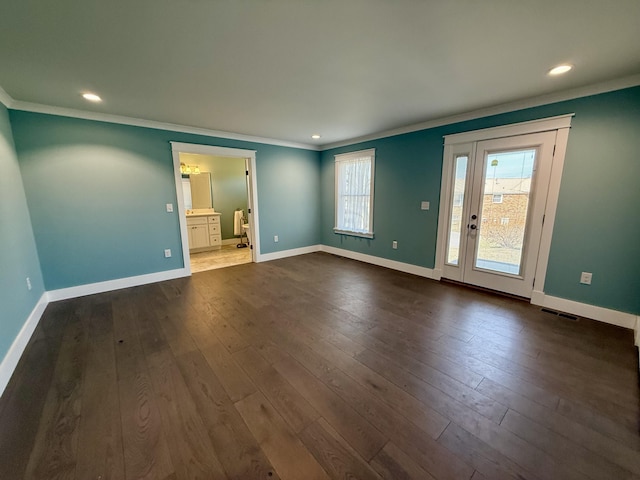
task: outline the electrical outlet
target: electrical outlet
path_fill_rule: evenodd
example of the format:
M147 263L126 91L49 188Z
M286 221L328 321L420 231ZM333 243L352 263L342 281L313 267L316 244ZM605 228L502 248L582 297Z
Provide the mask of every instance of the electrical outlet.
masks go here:
M279 242L279 238L278 235L275 235L274 238L274 242L277 243Z
M28 290L32 290L32 283L31 285L30 277L26 277L26 282Z
M172 255L171 249L166 249L165 248L164 253L165 258L170 258Z
M394 240L392 243L392 247L393 249L397 249L398 247L398 242Z
M590 285L591 285L592 279L592 273L588 272L583 272L581 273L580 282L581 284Z
M173 205L172 203L167 203L166 206L166 211L169 213L173 213L174 210Z
M428 201L422 201L421 204L421 210L429 210L430 206L430 202Z

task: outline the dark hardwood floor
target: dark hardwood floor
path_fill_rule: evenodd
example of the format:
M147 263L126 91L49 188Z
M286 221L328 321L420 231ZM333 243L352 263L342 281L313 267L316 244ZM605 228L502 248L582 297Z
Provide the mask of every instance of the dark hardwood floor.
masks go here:
M272 479L295 480L332 479L640 479L638 359L631 331L584 319L570 322L524 302L317 253L260 264L250 264L196 274L192 277L50 304L0 402L0 479Z

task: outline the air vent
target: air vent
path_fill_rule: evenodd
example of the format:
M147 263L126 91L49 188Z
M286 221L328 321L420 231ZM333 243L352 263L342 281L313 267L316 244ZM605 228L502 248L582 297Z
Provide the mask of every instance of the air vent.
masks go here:
M551 309L545 308L541 308L542 312L551 314L572 321L576 322L578 321L578 317L574 315L560 312Z

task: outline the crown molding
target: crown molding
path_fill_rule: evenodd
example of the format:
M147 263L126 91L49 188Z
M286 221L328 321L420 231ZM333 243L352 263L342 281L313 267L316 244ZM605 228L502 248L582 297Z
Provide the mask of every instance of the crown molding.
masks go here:
M0 86L0 103L2 103L7 109L12 108L12 106L15 102L13 98Z
M586 86L538 96L463 113L431 120L407 126L337 142L325 144L320 146L321 151L389 137L471 120L554 103L623 89L640 85L640 74L630 76Z
M622 78L516 101L445 117L430 120L423 122L337 142L320 145L314 145L202 128L143 119L46 105L15 100L0 86L0 102L10 109L61 116L162 130L257 143L316 151L321 151L418 131L504 113L590 96L640 85L640 74Z
M133 126L191 134L256 143L317 151L320 149L317 145L313 145L235 133L169 123L124 116L66 108L13 100L9 108L15 110L54 115L96 121Z

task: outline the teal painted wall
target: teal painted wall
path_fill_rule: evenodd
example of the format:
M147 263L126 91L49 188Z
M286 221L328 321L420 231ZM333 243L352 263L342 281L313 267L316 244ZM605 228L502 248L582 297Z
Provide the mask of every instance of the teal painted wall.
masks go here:
M229 158L204 155L198 155L198 161L201 171L207 171L211 173L212 195L214 211L221 213L221 231L223 240L235 238L233 229L235 209L241 208L247 216L247 188L245 164L245 160L241 158Z
M434 264L437 227L437 208L441 177L442 154L441 150L442 136L436 131L424 131L387 138L322 152L322 165L321 180L323 184L322 206L323 210L322 222L323 244L398 261L431 268ZM334 155L375 147L374 226L375 239L370 239L334 234L335 203L334 199L335 191ZM420 211L420 200L431 201L431 210ZM399 242L398 251L391 248L393 239Z
M319 152L315 151L296 150L283 151L279 154L275 154L276 147L266 146L263 153L257 161L259 198L260 239L263 253L267 253L320 244L320 210ZM279 235L279 243L274 242L274 235Z
M0 362L4 357L33 309L44 292L44 286L22 180L14 146L8 112L4 106L0 104ZM26 277L31 279L32 291L27 290Z
M640 162L637 157L640 147L640 86L629 89L492 116L324 151L321 155L322 209L321 227L323 244L430 268L434 268L444 135L575 112L567 150L545 289L547 294L585 303L637 314L640 310L640 217L636 211L640 201ZM376 162L374 224L375 239L368 240L334 234L334 155L366 148L376 148ZM581 271L593 272L592 286L579 285ZM421 200L431 201L431 210L422 212L419 208ZM398 251L391 248L392 239L399 242Z
M256 150L260 231L263 236L261 254L317 244L319 239L319 152L225 139L11 110L10 117L46 289L51 290L180 268L183 264L177 212L165 212L165 203L177 204L170 141L211 145ZM172 249L173 258L164 259L163 250ZM274 230L281 236L278 245L272 242Z
M563 175L545 290L551 295L637 314L640 314L640 199L640 87L610 94L591 97L575 102L576 116L572 124L566 161ZM592 286L579 285L578 279L582 271L593 272Z

